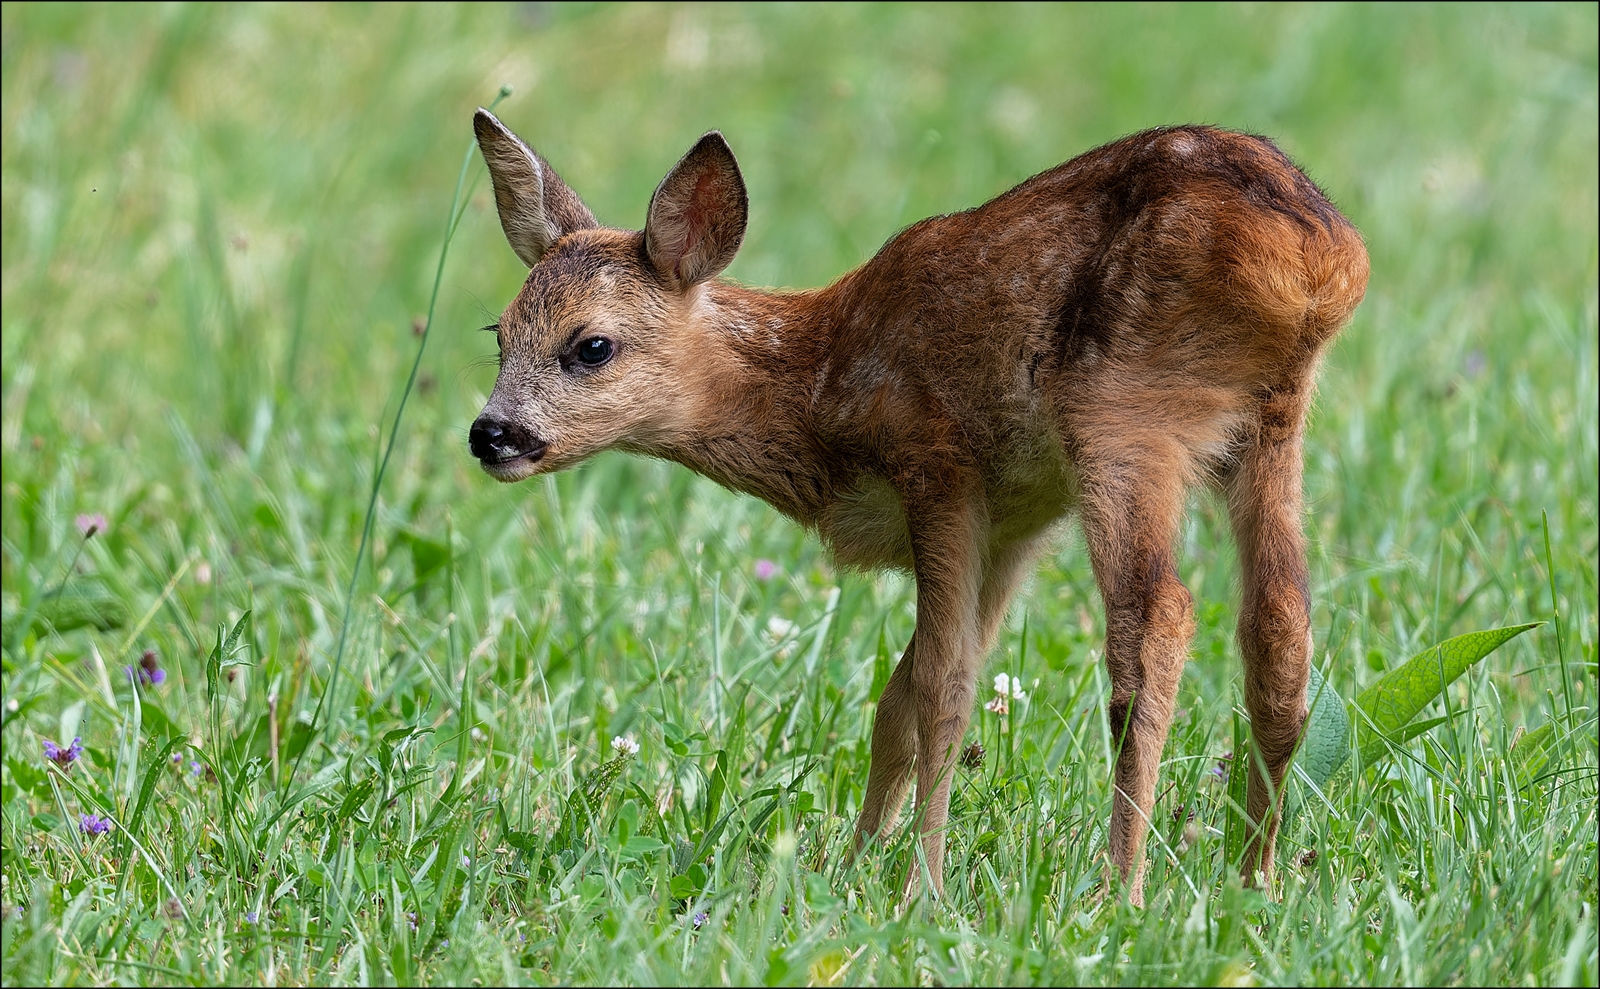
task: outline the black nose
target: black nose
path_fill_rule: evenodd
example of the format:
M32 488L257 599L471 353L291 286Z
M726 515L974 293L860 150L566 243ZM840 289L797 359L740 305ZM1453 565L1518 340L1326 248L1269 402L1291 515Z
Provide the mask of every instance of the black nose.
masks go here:
M547 445L519 425L480 416L473 424L469 433L469 447L476 458L486 463L499 463L529 456L536 461L542 455Z

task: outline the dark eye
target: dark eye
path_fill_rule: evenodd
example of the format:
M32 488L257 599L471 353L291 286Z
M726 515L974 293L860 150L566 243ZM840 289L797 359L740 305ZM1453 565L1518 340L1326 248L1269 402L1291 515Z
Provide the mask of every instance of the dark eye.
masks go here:
M613 356L613 345L609 339L602 337L591 337L581 342L577 348L577 357L582 364L592 367L597 367L607 362Z

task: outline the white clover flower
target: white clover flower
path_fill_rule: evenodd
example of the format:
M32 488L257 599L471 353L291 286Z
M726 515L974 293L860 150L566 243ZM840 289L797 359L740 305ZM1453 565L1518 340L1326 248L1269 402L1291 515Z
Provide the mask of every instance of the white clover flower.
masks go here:
M795 635L799 627L795 623L774 615L768 619L766 630L767 637L775 644L783 641Z
M1027 700L1027 693L1020 678L1012 677L1004 672L994 676L994 691L999 696L1010 700L1023 701Z
M796 644L799 628L798 624L774 615L768 619L765 631L765 637L769 645L776 647L774 659L781 661L788 658Z
M640 751L640 745L633 736L630 734L625 736L616 736L611 740L611 749L620 756L634 756Z
M995 714L1004 715L1009 713L1009 707L1006 699L1003 694L998 694L985 704L985 710Z

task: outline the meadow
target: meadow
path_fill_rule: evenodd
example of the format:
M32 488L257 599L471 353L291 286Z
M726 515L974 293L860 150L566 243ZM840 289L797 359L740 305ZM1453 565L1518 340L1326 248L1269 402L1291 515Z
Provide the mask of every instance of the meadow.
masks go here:
M0 455L3 459L0 960L5 984L1596 984L1600 385L1596 6L1587 4L1479 6L103 5L6 4L0 12ZM639 228L654 184L706 128L726 133L751 190L751 229L729 275L750 285L824 285L917 218L972 206L1073 155L1145 126L1194 120L1269 134L1319 182L1366 236L1374 272L1366 299L1327 360L1305 452L1317 664L1338 707L1360 720L1362 691L1437 643L1474 631L1542 622L1486 654L1381 745L1350 732L1338 774L1298 788L1271 890L1241 887L1229 797L1242 727L1233 550L1221 504L1194 498L1179 547L1199 626L1165 757L1145 910L1105 885L1100 854L1112 796L1101 609L1079 536L1069 527L1015 605L979 689L1004 672L1027 685L1007 715L977 711L952 804L946 900L901 897L915 844L902 836L850 867L843 856L865 783L873 704L914 625L910 580L837 569L815 539L763 506L672 466L609 454L571 472L505 488L480 473L465 438L494 380L493 322L525 274L500 231L469 120L509 85L496 113L536 147L607 224Z

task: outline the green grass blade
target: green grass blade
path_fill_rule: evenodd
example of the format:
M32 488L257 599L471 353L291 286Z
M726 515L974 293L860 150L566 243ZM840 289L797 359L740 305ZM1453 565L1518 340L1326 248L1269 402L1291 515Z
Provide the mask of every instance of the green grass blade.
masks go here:
M179 745L187 743L188 739L178 736L170 739L152 758L147 764L142 779L140 793L133 812L127 820L127 826L124 834L130 837L137 836L153 795L155 787L159 781L172 753Z
M328 683L320 695L312 720L312 726L315 731L327 699L334 694L346 646L356 585L375 521L378 495L395 447L408 400L415 387L432 326L449 249L463 210L463 193L476 145L473 141L465 152L448 216L445 235L440 250L426 319L409 375L393 420L384 454L375 473L363 523L362 533L346 591L338 641ZM503 85L498 96L490 105L491 110L511 92ZM298 770L300 758L296 759L294 771Z
M1245 719L1235 709L1232 722L1232 757L1228 766L1225 814L1226 818L1224 838L1224 861L1230 865L1240 862L1249 836L1250 825L1246 814L1249 752Z

